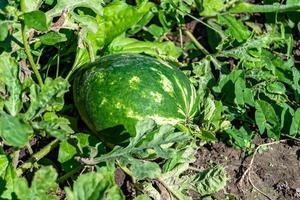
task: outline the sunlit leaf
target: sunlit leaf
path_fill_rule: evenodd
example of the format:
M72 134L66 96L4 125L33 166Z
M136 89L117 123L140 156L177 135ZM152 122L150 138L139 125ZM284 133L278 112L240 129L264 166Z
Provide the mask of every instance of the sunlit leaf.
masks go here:
M62 34L63 33L53 32L49 32L45 34L37 38L41 41L42 44L49 45L54 45L61 42L67 41L66 35Z
M69 12L78 7L84 7L92 9L94 12L101 15L103 11L102 10L102 4L105 2L102 0L88 0L90 1L82 0L57 0L57 2L54 8L53 8L46 13L48 17L55 17L60 15L64 12L62 11L69 11Z
M84 174L78 177L78 178L74 183L72 190L70 189L72 188L65 188L67 199L72 200L93 200L100 199L117 200L121 200L125 199L121 191L117 186L115 182L114 176L114 172L105 167L101 167L98 172L92 172Z
M22 107L21 96L21 84L18 78L19 72L19 67L13 58L9 56L10 55L5 53L5 54L0 55L0 82L2 82L6 86L9 98L5 101L5 107L9 113L13 116L16 116L19 111L20 111Z
M225 4L224 5L224 0L204 0L202 1L203 3L203 10L200 14L203 16L213 16L217 14L224 8Z
M164 59L175 60L179 57L181 53L180 49L175 46L174 43L170 42L154 42L140 41L136 39L130 38L118 37L112 41L108 48L108 52L109 54L120 53L144 53L152 56L164 58Z
M47 21L45 13L41 11L33 11L24 14L24 21L27 27L29 28L33 28L39 31L47 31L48 29Z
M15 187L14 191L16 195L19 199L28 200L32 199L41 200L58 200L59 198L56 194L57 188L58 190L58 185L56 182L57 177L57 173L55 169L51 166L46 166L48 167L43 167L40 169L35 173L30 188L28 185L27 181L23 178L15 179L19 184Z

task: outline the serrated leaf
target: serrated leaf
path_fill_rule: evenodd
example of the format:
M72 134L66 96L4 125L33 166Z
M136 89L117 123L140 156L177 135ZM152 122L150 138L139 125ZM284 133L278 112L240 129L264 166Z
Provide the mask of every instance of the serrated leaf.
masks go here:
M33 86L31 87L31 91L30 96L31 102L29 108L25 114L24 117L26 120L30 120L43 111L52 106L55 105L60 97L63 97L64 93L68 91L69 85L69 83L64 79L59 77L53 80L51 78L47 78L44 85L43 85L41 89L37 92L35 87ZM61 103L60 101L59 104Z
M49 32L37 38L41 41L42 44L51 46L61 42L63 42L67 41L67 39L66 35L58 32Z
M23 122L18 118L7 114L3 112L1 113L0 114L0 135L5 142L9 145L10 145L18 147L22 147L29 142L29 137L31 133L33 133L32 127L28 125Z
M132 170L132 175L138 180L142 180L148 178L158 178L161 173L161 171L160 167L157 163L153 162L146 161L134 159L131 159L130 162L131 166L130 167L131 172Z
M59 198L56 194L56 192L58 188L58 186L56 182L57 177L57 173L53 167L51 166L46 166L48 167L43 167L37 171L34 175L31 185L31 187L29 187L27 182L25 178L21 178L14 180L20 183L15 187L14 191L18 199L27 200L35 199L38 200L58 200Z
M44 32L48 30L48 26L46 16L44 12L38 10L36 11L35 11L24 13L24 20L25 24L28 28L32 28L37 30L40 31Z
M75 8L79 7L83 7L92 9L95 13L101 15L103 11L102 3L103 5L104 1L102 0L88 0L90 1L82 0L57 0L57 2L55 6L45 14L51 18L61 15L64 11L72 12Z
M220 165L217 165L209 169L199 173L194 179L192 182L193 182L197 190L196 191L203 196L212 194L217 192L225 187L227 182L227 175L224 167Z
M78 177L78 179L74 182L73 189L69 188L65 188L66 193L67 197L68 200L93 200L102 199L117 200L121 200L125 199L121 191L117 186L115 182L114 176L114 172L106 167L101 167L98 172L92 172L84 174Z
M19 71L19 67L9 54L3 53L0 57L0 82L1 82L6 85L7 91L9 96L7 100L5 100L5 107L9 113L13 116L16 116L19 111L20 111L22 107L21 96L21 86L20 82L18 78Z
M108 52L109 54L120 53L133 53L137 54L139 53L143 53L156 57L160 57L164 59L175 60L181 55L181 53L180 49L175 46L174 43L170 42L154 42L140 41L136 39L130 38L118 37L112 41L108 48Z
M63 140L67 139L67 136L74 132L69 125L71 124L67 118L55 116L55 117L47 119L44 114L44 120L40 121L36 121L32 122L32 126L33 128L38 130L42 130L46 131L49 135L51 135L61 140Z
M290 128L290 132L289 134L294 137L300 134L300 108L298 108L294 114L292 121L291 127Z
M117 146L110 152L93 159L95 163L105 162L110 163L116 160L120 160L126 164L132 158L138 156L145 159L149 158L149 155L153 159L154 157L167 159L172 157L177 152L177 148L171 148L169 145L174 143L190 141L193 138L189 134L181 132L174 132L175 128L170 125L163 125L157 129L154 121L149 119L150 120L141 121L137 123L136 128L136 136L130 138L130 142L125 148Z

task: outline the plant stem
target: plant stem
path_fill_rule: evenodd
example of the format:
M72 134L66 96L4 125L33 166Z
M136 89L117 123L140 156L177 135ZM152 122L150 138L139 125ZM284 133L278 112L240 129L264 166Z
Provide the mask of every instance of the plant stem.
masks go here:
M64 182L66 180L76 173L84 167L81 165L79 165L79 166L70 171L69 171L65 174L62 176L58 178L57 182L60 183Z
M192 41L199 50L206 55L207 55L211 54L201 45L203 44L200 44L191 32L187 30L185 30L185 33Z
M17 175L19 176L23 174L24 172L32 167L34 163L38 161L44 157L51 151L59 144L59 140L57 139L54 140L44 147L39 151L32 155L31 158L17 169Z
M30 64L32 69L33 69L35 75L36 75L38 82L40 86L43 86L43 82L40 74L38 70L38 68L34 61L33 57L31 53L30 48L28 41L28 38L26 34L25 27L24 23L22 22L21 26L22 34L22 38L25 50L26 53Z
M33 56L32 56L29 44L28 39L25 28L25 26L24 22L21 22L21 24L22 38L25 50L26 53L30 64L33 71L37 78L38 82L40 86L43 86L43 82L40 74L38 70L38 67L34 61ZM21 3L21 11L24 12L25 12L25 0L21 0L20 5Z
M57 62L56 75L56 79L59 75L59 71L60 63L60 53L58 50L57 58Z
M16 150L13 154L13 158L12 162L14 167L17 167L19 159L19 156L20 150Z

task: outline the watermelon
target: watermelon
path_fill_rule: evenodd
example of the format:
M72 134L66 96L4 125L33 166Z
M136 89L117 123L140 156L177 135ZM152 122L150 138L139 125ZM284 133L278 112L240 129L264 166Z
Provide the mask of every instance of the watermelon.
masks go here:
M105 56L94 62L82 68L75 77L73 88L73 93L75 105L81 117L88 127L94 132L102 136L102 139L115 143L119 140L135 135L135 125L139 120L152 119L159 125L166 124L174 125L178 123L184 123L192 120L197 112L196 91L194 87L184 73L171 64L164 61L160 61L154 58L137 54L114 54Z

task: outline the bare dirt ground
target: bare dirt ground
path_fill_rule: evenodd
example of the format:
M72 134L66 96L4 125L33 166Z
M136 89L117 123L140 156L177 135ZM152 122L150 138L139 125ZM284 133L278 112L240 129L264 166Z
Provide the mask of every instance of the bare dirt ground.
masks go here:
M244 151L231 147L226 146L224 143L218 143L210 145L206 145L199 149L197 156L197 161L194 163L195 167L202 169L208 168L211 163L215 163L222 164L226 169L229 178L228 183L224 190L215 195L216 199L227 199L258 200L281 200L285 199L287 200L300 199L300 143L293 141L282 141L281 143L277 143L260 148L253 159L253 153L249 155ZM251 168L241 182L242 176L248 168L251 160L253 160ZM267 143L271 141L265 141L261 139L256 139L257 144Z

